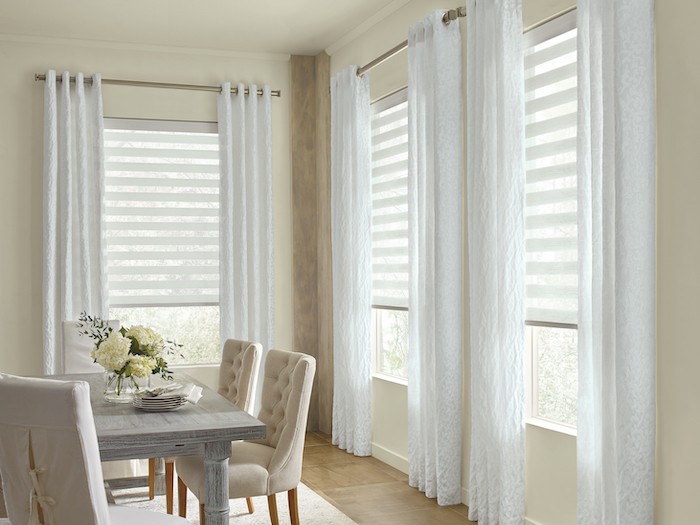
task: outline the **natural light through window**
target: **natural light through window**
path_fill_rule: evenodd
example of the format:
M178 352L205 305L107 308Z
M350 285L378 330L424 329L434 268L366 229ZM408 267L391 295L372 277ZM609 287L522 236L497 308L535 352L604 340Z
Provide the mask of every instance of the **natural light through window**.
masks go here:
M407 194L408 176L408 121L406 89L373 103L372 130L372 242L373 337L375 361L375 372L403 379L407 379L408 321L408 200Z
M576 171L577 79L575 13L571 13L527 34L525 39L526 168L526 330L528 357L527 371L529 416L572 427L576 425L578 369L577 341L578 278L577 255L577 177Z
M199 123L105 119L105 221L110 318L119 319L123 325L144 324L182 344L182 355L167 358L170 364L214 363L220 361L219 324L219 172L218 137L215 124Z

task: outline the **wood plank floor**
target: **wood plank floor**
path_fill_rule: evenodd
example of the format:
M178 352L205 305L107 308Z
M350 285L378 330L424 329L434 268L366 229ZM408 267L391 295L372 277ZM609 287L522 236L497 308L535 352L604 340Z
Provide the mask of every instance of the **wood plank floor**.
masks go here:
M330 444L330 437L322 433L307 432L302 478L304 483L327 500L360 525L461 525L475 523L467 520L467 507L463 505L444 507L438 506L435 499L430 499L416 489L409 487L407 475L372 457L355 457Z

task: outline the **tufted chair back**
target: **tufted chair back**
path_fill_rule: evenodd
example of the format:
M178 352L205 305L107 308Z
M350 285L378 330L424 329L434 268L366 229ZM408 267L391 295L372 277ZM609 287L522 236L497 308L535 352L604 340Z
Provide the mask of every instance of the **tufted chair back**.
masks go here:
M262 344L232 339L227 339L224 344L219 373L219 384L218 393L228 399L234 404L243 410L251 412L254 400L262 351Z
M39 513L43 514L45 523L54 524L108 525L110 520L100 464L100 458L90 399L89 385L85 382L61 381L46 379L24 378L0 374L0 449L0 462L8 514L12 524L36 524Z
M275 449L268 467L270 478L270 493L276 493L296 487L300 481L306 428L314 374L316 365L313 357L302 353L277 350L270 350L266 358L262 394L262 406L257 418L267 425L267 437L264 443Z

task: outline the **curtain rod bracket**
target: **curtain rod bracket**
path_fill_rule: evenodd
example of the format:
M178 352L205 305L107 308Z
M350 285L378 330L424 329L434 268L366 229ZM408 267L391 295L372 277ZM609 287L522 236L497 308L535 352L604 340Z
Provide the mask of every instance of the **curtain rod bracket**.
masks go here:
M442 20L445 25L449 25L450 22L458 18L462 17L466 17L467 14L465 6L461 6L455 9L451 9L445 12L442 18Z

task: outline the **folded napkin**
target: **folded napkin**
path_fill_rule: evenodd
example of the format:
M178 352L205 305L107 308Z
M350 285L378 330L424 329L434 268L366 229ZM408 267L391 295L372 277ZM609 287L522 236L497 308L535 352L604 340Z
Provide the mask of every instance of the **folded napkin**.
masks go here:
M193 384L187 384L183 385L177 384L165 386L145 389L140 395L144 397L179 397L195 405L201 399L203 390L202 388Z
M197 402L201 399L203 390L202 387L197 386L193 384L187 384L182 387L178 392L185 400L193 404L197 404Z

